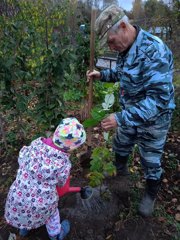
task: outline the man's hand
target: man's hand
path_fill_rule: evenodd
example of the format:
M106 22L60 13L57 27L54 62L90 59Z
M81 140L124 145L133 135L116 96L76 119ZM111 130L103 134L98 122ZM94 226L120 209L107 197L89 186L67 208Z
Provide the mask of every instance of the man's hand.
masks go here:
M101 125L103 129L103 130L107 131L115 128L118 126L117 122L115 118L115 114L110 114L108 117L102 120Z
M87 79L87 81L95 79L100 79L101 74L100 73L99 71L93 70L91 73L89 69L86 73Z

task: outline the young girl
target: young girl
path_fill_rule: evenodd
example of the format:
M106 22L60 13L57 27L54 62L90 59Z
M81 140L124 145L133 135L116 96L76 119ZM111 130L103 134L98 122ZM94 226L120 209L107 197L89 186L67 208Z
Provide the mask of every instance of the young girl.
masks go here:
M21 230L18 233L23 237L27 235L30 229L37 228L45 224L50 238L52 240L63 240L70 230L70 225L68 220L65 220L60 223L60 218L58 208L58 202L59 198L56 189L56 185L63 186L70 175L71 164L69 158L71 151L77 148L85 142L86 138L86 134L83 127L76 118L66 118L61 121L54 133L52 138L43 138L41 137L35 140L28 146L24 146L20 151L18 160L19 166L16 178L11 187L7 197L5 209L5 217L7 222L11 225Z

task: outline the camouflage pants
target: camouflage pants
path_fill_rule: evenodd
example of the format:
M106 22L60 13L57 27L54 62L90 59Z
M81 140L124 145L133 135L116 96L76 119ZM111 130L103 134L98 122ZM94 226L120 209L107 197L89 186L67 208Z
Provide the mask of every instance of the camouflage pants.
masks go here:
M125 126L117 128L116 133L113 140L113 150L117 153L122 156L129 156L131 153L135 144L139 145L138 146L141 159L141 163L144 170L145 178L148 179L152 179L156 180L160 179L162 172L161 162L161 158L166 139L172 116L172 113L165 113L159 117L156 121L147 123L143 125L136 127L127 127Z

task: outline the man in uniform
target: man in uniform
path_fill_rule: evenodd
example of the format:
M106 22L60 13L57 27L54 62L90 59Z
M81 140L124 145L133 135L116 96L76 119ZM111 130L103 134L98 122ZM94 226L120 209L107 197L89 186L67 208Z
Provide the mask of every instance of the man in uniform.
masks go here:
M122 9L112 4L102 12L96 21L96 31L99 37L101 45L106 41L110 50L118 52L117 63L115 69L106 69L99 72L95 70L92 72L87 71L87 77L90 79L98 79L103 82L120 82L120 103L123 111L114 113L110 115L102 121L101 125L104 130L116 129L116 133L113 142L113 149L115 153L115 159L114 163L116 167L118 175L124 175L128 174L128 168L127 166L128 158L132 151L134 144L138 145L141 158L141 163L144 171L146 182L146 187L144 195L139 206L139 213L143 216L151 216L154 209L154 204L160 185L162 177L162 171L161 158L172 116L173 109L175 108L174 99L174 88L172 83L173 77L173 59L172 54L166 44L160 39L137 26L130 24L128 18L125 14Z

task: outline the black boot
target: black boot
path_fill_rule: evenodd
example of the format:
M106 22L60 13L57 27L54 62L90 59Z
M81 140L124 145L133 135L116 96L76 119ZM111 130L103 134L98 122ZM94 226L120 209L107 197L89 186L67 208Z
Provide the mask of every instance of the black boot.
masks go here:
M114 163L113 163L116 168L117 174L119 176L124 176L129 175L128 166L127 164L128 160L128 156L122 156L117 153L115 153L115 159Z
M145 193L140 203L139 208L139 212L141 216L147 217L151 216L154 210L154 206L158 191L159 191L161 183L161 180L157 180L147 179L146 182L146 186Z

